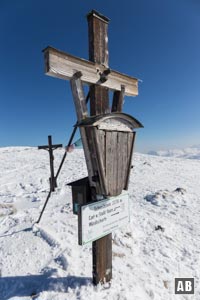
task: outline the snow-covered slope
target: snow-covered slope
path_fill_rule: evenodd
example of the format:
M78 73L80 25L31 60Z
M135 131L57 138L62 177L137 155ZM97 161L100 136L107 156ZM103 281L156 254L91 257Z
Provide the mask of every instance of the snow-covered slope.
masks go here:
M28 300L32 299L43 300L66 300L70 299L89 300L116 299L145 300L200 299L200 289L199 285L200 271L200 224L199 220L200 210L199 196L200 192L200 161L160 157L138 154L134 154L133 165L130 181L129 193L130 197L130 225L113 233L113 279L111 285L93 287L91 282L92 272L92 265L91 244L83 247L78 246L77 216L72 214L71 195L70 187L66 183L84 177L87 173L82 150L76 150L68 155L58 182L58 187L49 202L39 226L31 227L37 219L49 190L48 179L49 175L48 152L32 148L14 147L16 148L0 148L0 273L0 299ZM174 295L174 277L195 277L195 296ZM55 150L55 167L57 168L63 154L63 150Z
M200 159L200 145L195 145L195 146L182 149L175 149L165 150L153 151L149 151L148 154L153 155L159 156L172 157L182 158L191 159Z

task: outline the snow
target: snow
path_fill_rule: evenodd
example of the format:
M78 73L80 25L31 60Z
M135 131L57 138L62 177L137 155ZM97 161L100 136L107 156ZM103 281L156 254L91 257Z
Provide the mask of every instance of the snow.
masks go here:
M200 271L200 224L199 220L200 208L199 200L200 188L200 160L190 160L182 158L146 155L134 153L133 163L134 167L131 172L129 189L130 205L130 223L113 233L113 278L111 284L100 285L95 288L92 284L92 263L91 244L84 246L78 246L78 239L77 216L72 214L71 190L67 183L87 176L83 151L78 149L68 155L58 180L58 187L50 199L40 223L33 226L39 215L49 190L49 165L47 152L28 147L9 147L0 149L1 166L0 171L0 300L27 300L71 300L75 299L84 300L100 300L104 299L135 300L176 300L200 299L200 289L199 285ZM174 295L174 277L195 277L195 295ZM55 169L57 169L63 155L64 149L55 150Z

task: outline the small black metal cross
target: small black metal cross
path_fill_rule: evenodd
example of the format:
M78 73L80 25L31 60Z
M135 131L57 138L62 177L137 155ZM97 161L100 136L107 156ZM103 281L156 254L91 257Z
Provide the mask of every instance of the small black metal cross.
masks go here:
M53 145L52 142L52 138L50 134L48 137L48 145L40 146L38 146L39 151L40 149L47 150L49 152L50 164L50 171L51 177L49 178L50 184L50 190L53 191L54 191L57 186L56 177L54 175L54 167L53 160L54 162L53 150L57 149L58 148L62 147L62 144L57 144Z

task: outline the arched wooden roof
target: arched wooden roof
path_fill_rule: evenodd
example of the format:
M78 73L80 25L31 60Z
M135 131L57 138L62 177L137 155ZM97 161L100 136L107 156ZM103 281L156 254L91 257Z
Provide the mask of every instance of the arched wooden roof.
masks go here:
M133 129L136 128L140 128L144 126L136 119L130 115L129 114L114 112L116 113L112 113L95 116L94 117L92 116L83 120L79 123L76 125L80 127L94 126L98 126L105 122L109 120L112 122L112 120L115 121L117 121L127 125L128 127Z

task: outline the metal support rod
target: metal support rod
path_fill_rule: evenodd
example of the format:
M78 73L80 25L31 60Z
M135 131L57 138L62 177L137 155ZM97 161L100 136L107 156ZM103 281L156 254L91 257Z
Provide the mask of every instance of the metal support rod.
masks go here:
M42 216L47 204L49 199L51 195L51 192L53 191L50 190L46 199L43 207L39 217L37 221L34 223L37 223L37 225L40 221Z

